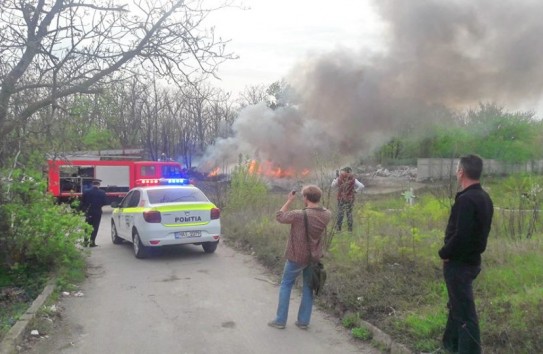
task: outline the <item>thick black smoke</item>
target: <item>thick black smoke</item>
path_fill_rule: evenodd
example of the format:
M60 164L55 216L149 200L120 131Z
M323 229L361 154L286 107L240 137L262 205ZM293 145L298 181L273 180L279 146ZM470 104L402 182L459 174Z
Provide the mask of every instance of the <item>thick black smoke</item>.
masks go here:
M433 122L447 123L451 116L447 111L473 107L480 102L495 102L500 105L513 108L528 104L536 104L542 97L543 65L543 21L539 18L543 11L543 1L514 0L398 1L386 0L377 2L376 7L387 27L387 51L378 55L341 50L306 59L292 69L287 79L291 89L286 106L273 111L263 104L249 107L242 111L233 128L235 134L232 138L218 142L205 158L212 165L237 161L239 152L261 161L268 159L283 167L311 168L321 161L331 161L336 164L364 156L391 137L401 132L415 134Z

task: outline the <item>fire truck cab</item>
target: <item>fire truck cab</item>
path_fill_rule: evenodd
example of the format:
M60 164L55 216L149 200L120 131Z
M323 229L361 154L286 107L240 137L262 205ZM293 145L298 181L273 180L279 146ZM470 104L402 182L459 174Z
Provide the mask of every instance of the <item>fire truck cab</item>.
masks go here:
M60 202L65 202L81 196L83 192L92 187L92 180L97 179L101 180L101 187L108 197L108 202L119 201L133 188L139 186L160 184L165 179L176 179L188 183L180 163L172 161L143 161L121 160L48 160L48 190Z

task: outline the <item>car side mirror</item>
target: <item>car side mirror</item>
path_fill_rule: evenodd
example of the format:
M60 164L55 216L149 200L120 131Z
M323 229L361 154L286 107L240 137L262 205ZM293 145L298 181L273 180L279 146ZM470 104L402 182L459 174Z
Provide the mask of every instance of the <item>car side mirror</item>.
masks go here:
M120 203L116 201L112 201L114 202L111 202L111 207L114 208L118 208Z

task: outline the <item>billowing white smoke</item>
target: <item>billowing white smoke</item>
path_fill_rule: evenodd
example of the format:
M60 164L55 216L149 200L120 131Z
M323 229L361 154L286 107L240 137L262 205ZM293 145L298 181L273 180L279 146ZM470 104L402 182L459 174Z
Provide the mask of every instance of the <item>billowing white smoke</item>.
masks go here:
M384 137L389 135L391 131L392 116L388 107L377 104L376 81L352 60L353 56L338 52L302 63L294 69L289 81L290 87L283 100L284 105L274 110L268 107L263 103L247 107L241 111L232 128L234 133L232 137L217 141L216 145L208 151L202 162L210 166L217 166L238 161L239 154L260 161L271 161L280 168L294 168L300 171L306 168L311 168L320 161L350 159L356 153L367 153L374 147L383 142Z

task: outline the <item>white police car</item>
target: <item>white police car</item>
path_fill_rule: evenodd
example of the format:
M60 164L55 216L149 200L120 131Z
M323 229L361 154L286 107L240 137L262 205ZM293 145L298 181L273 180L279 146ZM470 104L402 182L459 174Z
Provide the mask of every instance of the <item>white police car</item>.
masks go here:
M120 203L112 203L113 210L111 221L111 237L114 244L119 244L126 240L132 242L135 256L139 258L145 258L149 248L154 248L173 245L188 244L194 244L201 245L206 253L213 253L216 249L221 235L220 210L206 196L200 189L192 185L156 185L133 188Z

